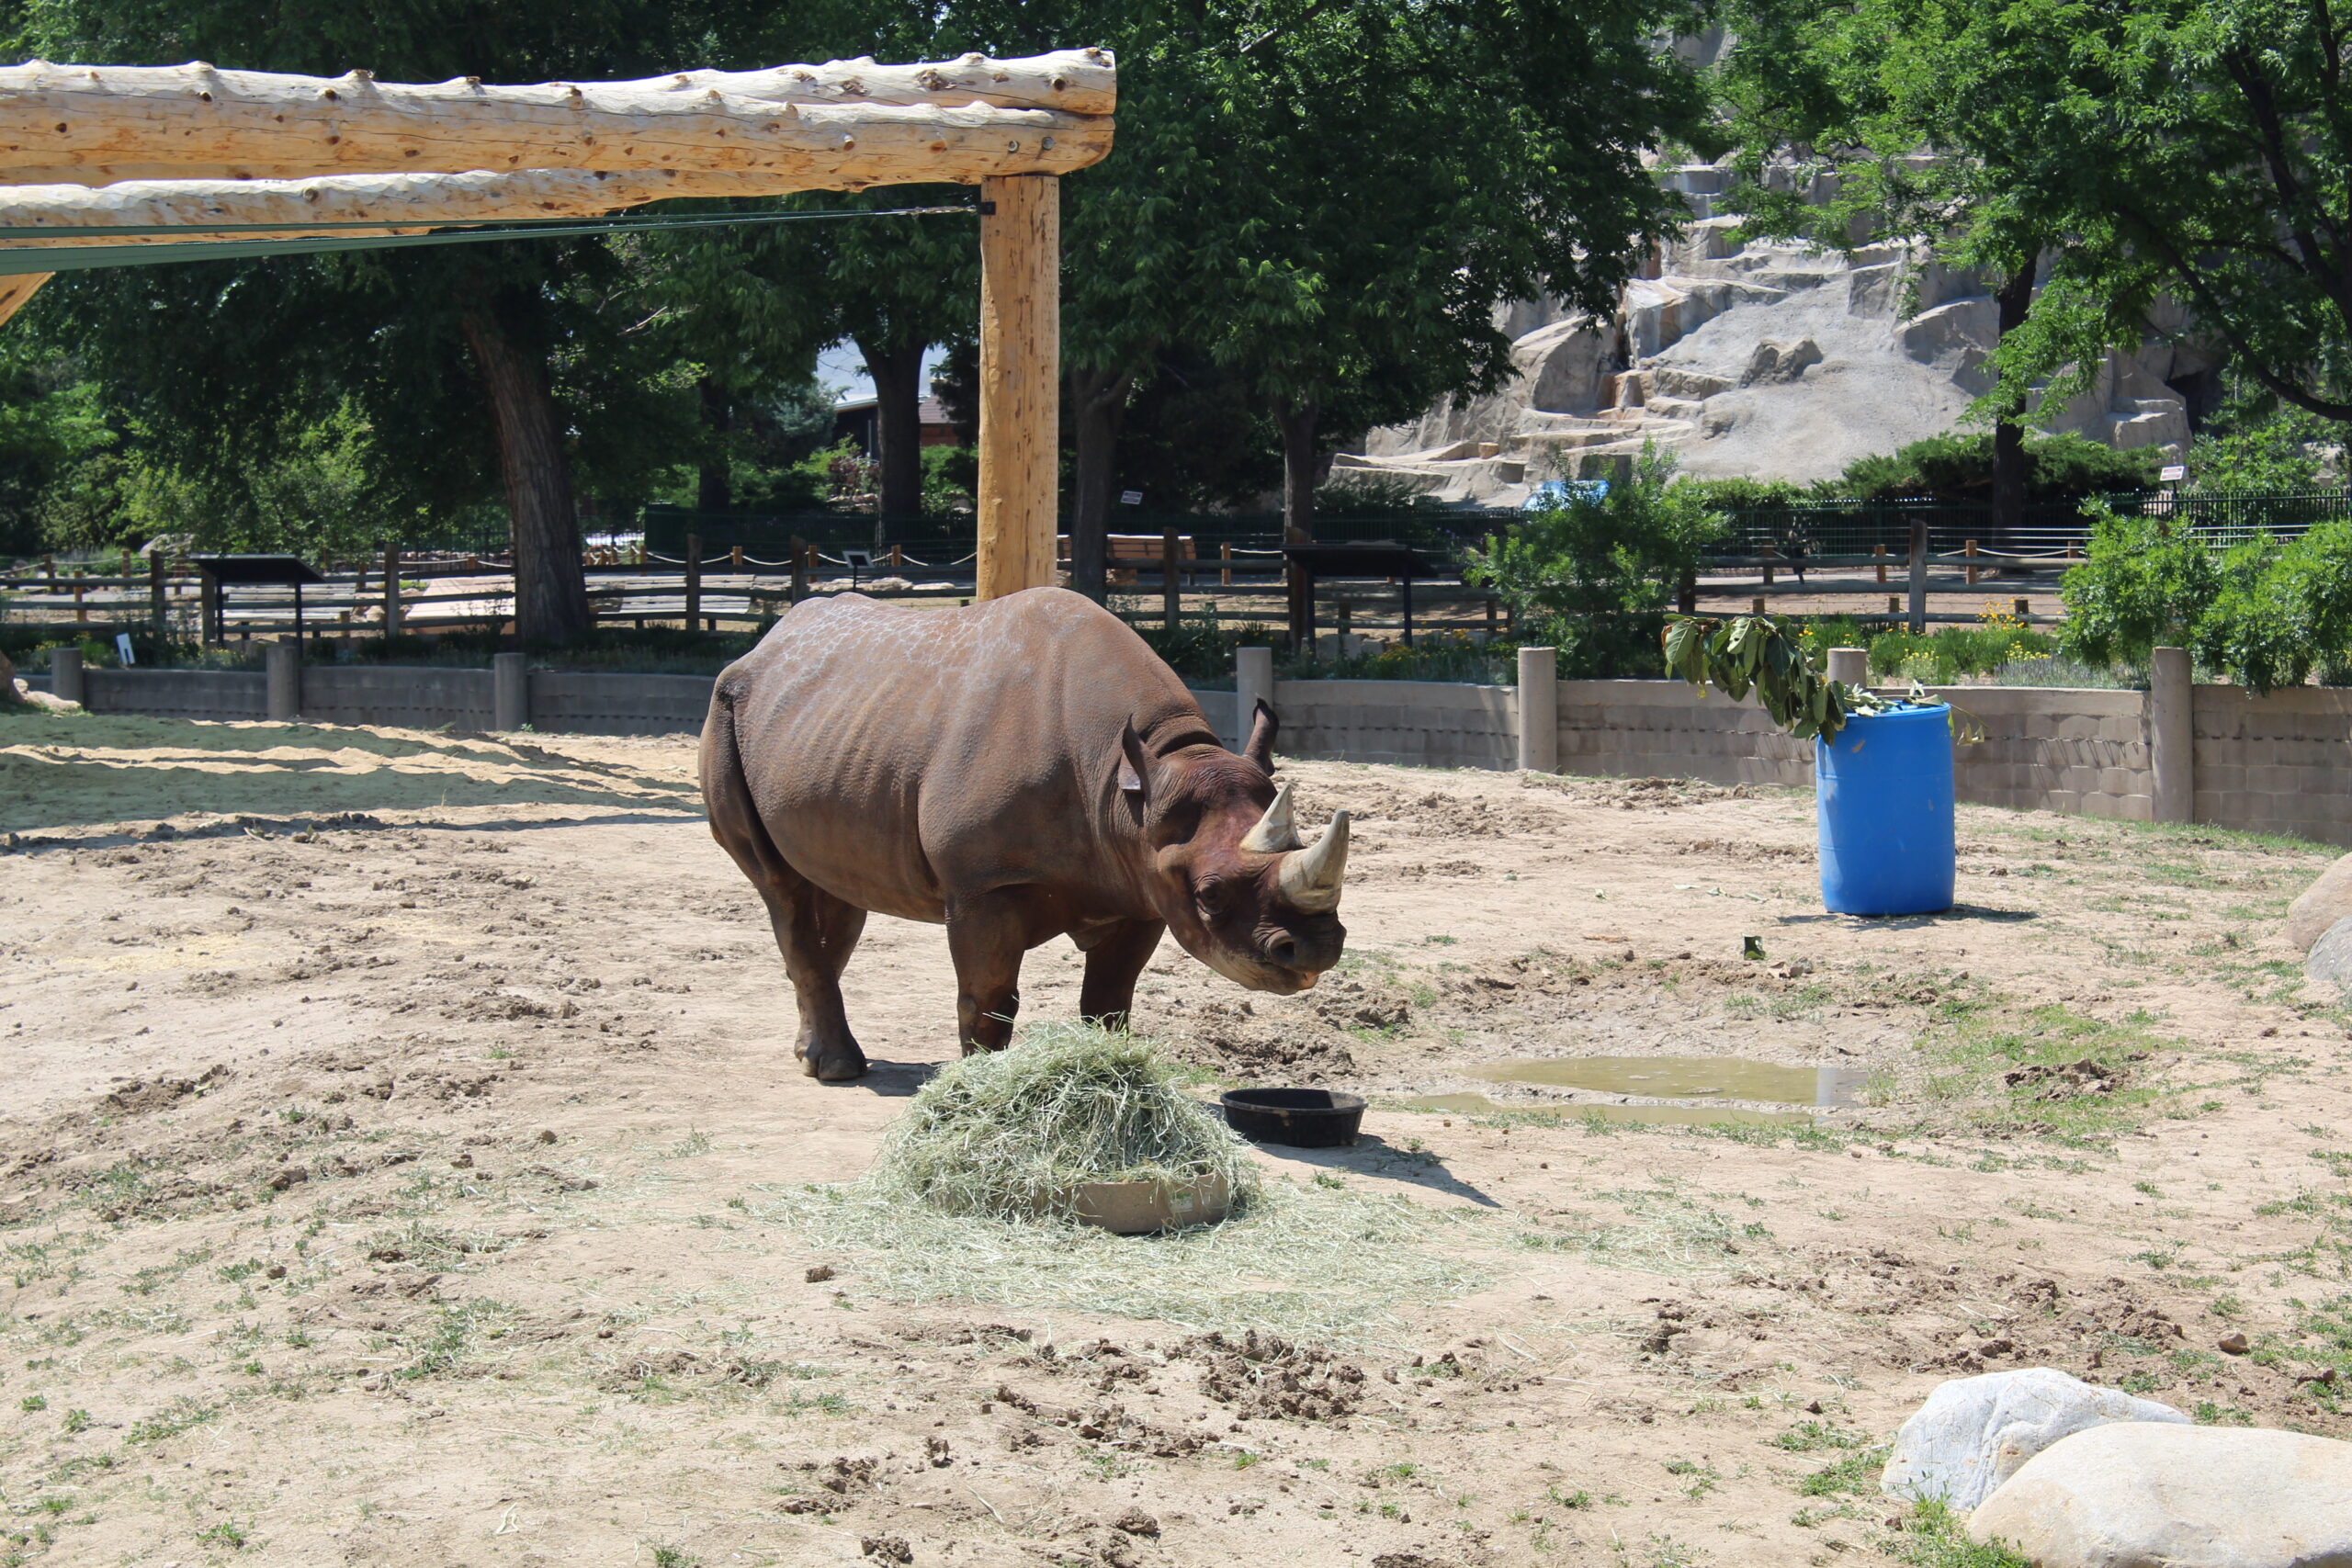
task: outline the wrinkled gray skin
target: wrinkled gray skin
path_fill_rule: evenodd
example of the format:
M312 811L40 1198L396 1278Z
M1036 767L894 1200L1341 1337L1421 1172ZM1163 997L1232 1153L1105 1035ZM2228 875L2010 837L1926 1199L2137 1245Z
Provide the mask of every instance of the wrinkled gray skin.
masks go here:
M801 603L718 678L701 745L701 779L713 832L764 899L799 1006L798 1054L808 1075L831 1081L861 1076L867 1063L848 1025L838 983L870 911L944 925L956 976L959 1038L965 1051L1002 1048L1012 1032L1023 953L1064 933L1086 954L1080 1014L1124 1028L1138 975L1165 931L1216 971L1251 989L1294 995L1338 962L1345 934L1334 912L1297 908L1280 886L1283 854L1244 849L1241 841L1272 804L1272 715L1261 705L1244 754L1225 750L1181 681L1125 624L1080 594L1038 588L958 610L894 608L854 593Z

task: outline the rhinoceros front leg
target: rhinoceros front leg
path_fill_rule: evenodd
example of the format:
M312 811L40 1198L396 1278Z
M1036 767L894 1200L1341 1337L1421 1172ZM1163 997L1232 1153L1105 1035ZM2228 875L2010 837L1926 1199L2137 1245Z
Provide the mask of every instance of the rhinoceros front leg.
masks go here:
M783 886L760 886L797 998L800 1025L796 1052L808 1076L828 1082L854 1079L867 1071L867 1061L848 1025L839 980L861 936L867 912L828 894L797 874L777 879Z
M1080 1017L1112 1032L1128 1029L1136 983L1165 932L1165 922L1151 920L1121 921L1083 944L1086 959L1080 1007Z
M1018 986L1021 963L1027 947L1028 909L1017 890L1001 890L972 898L949 901L946 921L951 958L957 976L959 1040L963 1055L1003 1049L1011 1038L1019 1004Z

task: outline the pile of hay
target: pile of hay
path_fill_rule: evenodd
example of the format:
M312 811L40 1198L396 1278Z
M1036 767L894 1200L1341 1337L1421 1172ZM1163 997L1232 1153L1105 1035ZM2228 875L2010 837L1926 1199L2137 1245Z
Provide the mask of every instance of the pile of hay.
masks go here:
M1153 1180L1180 1185L1221 1179L1238 1213L1258 1191L1257 1175L1240 1139L1179 1082L1179 1071L1144 1041L1080 1024L1048 1024L1032 1028L1008 1051L969 1056L941 1070L919 1093L893 1129L864 1185L873 1191L911 1199L948 1213L1009 1220L1067 1218L1075 1190L1082 1183Z

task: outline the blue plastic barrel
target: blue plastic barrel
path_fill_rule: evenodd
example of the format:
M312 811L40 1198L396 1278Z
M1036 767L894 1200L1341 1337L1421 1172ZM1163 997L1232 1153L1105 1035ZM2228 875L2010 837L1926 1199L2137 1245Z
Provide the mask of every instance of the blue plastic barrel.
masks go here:
M1953 903L1955 856L1953 745L1948 706L1937 705L1851 716L1834 739L1816 739L1815 761L1820 882L1825 904L1831 912L1877 916L1941 912Z

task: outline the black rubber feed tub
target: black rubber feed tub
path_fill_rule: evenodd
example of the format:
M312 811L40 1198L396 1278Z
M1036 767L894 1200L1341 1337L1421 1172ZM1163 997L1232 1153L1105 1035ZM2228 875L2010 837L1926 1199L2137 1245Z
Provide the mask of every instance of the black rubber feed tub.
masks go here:
M1221 1104L1229 1125L1237 1133L1253 1141L1306 1147L1347 1146L1355 1143L1367 1101L1359 1095L1317 1089L1257 1089L1227 1091L1221 1096Z

